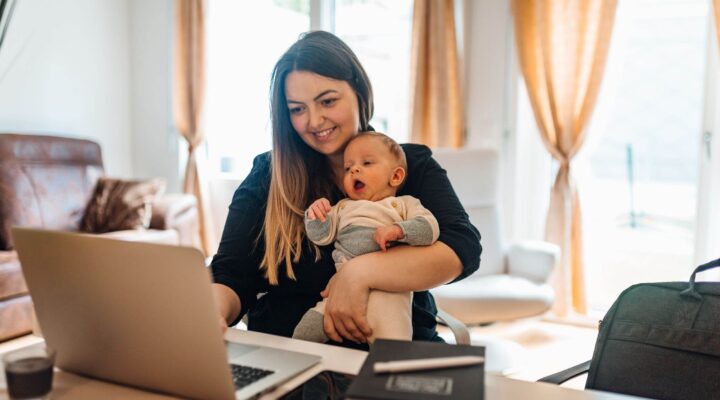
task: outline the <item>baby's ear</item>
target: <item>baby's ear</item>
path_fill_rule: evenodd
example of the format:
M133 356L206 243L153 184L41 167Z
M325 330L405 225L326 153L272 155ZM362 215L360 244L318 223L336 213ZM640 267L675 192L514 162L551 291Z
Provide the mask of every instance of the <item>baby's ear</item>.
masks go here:
M406 172L404 168L397 166L393 171L390 181L390 186L393 187L397 187L401 185L404 180L406 176Z

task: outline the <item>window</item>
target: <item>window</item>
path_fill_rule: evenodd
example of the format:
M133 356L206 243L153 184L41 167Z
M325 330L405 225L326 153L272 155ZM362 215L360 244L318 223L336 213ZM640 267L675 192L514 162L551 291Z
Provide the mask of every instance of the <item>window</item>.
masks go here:
M232 177L245 177L250 170L254 156L271 148L271 125L269 111L269 89L272 70L275 63L286 49L296 41L299 35L315 26L336 26L335 32L355 51L370 77L374 89L375 115L371 123L377 129L385 132L402 142L407 141L407 119L412 0L262 0L251 2L223 0L210 0L207 7L205 128L207 136L207 153L210 173L224 173Z
M271 76L274 65L285 50L297 40L299 34L310 29L310 0L267 0L250 2L214 0L208 2L207 8L205 129L207 134L207 146L210 172L223 172L246 176L252 166L254 156L271 148L271 130L269 110L269 92Z
M586 270L586 286L590 313L602 315L623 289L637 282L687 280L694 265L694 246L697 218L697 202L700 141L702 130L709 13L709 3L703 0L621 0L618 5L610 51L596 108L588 127L587 141L574 161L572 173L579 186L582 210L584 263ZM526 126L521 135L537 135L532 110L522 106L523 93L518 113L518 127ZM545 168L532 174L536 178L551 185ZM549 190L540 189L544 196L549 196ZM533 121L532 128L528 128L528 121Z
M709 13L709 2L702 0L621 0L618 5L610 51L596 108L588 127L587 141L574 161L572 172L580 191L582 212L584 261L590 314L602 314L623 289L637 282L687 280L693 268L697 202L700 141L702 130ZM532 113L519 109L520 120L534 119Z
M400 143L409 142L409 111L408 96L409 90L413 0L337 0L335 7L335 22L336 32L353 50L361 61L369 76L373 86L375 106L375 115L370 123L377 130L385 133Z
M586 261L589 306L599 311L606 309L623 289L637 282L686 280L692 270L696 219L700 141L702 130L709 2L702 0L643 0L619 2L615 26L602 92L589 130L587 147L579 159L578 169L584 212Z

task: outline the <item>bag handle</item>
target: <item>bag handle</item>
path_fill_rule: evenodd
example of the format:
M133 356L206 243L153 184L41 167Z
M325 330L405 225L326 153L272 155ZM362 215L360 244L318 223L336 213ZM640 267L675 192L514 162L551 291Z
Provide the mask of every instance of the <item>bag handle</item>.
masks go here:
M691 276L689 282L689 287L685 290L681 292L681 295L688 295L692 297L697 299L701 299L702 297L695 289L695 281L697 273L701 272L706 271L713 268L720 267L720 259L714 260L696 267Z

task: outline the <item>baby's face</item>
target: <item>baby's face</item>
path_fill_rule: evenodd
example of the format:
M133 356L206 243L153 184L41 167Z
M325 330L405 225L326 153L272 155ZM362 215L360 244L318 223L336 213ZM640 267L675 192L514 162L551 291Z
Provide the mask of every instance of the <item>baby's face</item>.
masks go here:
M353 200L363 200L377 201L395 195L397 188L402 181L404 174L398 178L396 170L402 168L385 144L377 138L367 136L352 141L346 148L344 154L344 164L345 172L343 182L343 186L346 193Z

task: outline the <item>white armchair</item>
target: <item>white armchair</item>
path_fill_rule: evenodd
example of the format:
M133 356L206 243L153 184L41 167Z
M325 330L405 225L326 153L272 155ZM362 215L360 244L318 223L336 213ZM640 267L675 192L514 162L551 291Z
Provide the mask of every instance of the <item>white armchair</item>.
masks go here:
M498 199L498 155L493 149L436 149L433 156L447 172L453 186L471 221L480 231L483 250L479 271L461 281L431 290L439 307L466 324L484 324L499 321L510 320L542 314L551 307L555 294L547 281L559 257L559 248L554 244L538 241L504 244Z

